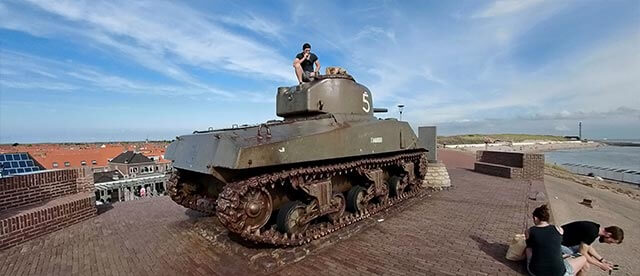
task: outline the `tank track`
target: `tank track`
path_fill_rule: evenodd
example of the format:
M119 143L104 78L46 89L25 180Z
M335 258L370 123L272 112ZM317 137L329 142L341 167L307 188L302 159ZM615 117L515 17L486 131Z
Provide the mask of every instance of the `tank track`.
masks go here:
M216 215L215 206L216 199L197 194L192 192L188 192L188 188L185 183L180 183L180 173L178 170L174 170L171 175L167 183L167 190L169 195L173 201L182 206L189 209L195 210L210 216ZM195 190L195 186L191 189Z
M305 167L270 173L256 176L226 185L217 202L217 215L221 223L232 232L239 234L243 239L262 244L268 244L276 246L295 246L304 244L322 237L377 213L409 198L423 194L427 190L420 187L427 170L426 154L422 152L411 152L398 154L386 157L374 157L337 164L332 164L310 167ZM392 165L399 165L407 161L419 162L419 173L412 184L411 190L377 204L369 203L366 209L357 213L346 213L338 220L334 222L321 222L310 225L303 233L290 234L282 233L276 230L274 225L271 229L250 231L244 227L244 221L247 216L243 210L241 199L247 193L253 190L260 190L269 186L273 187L293 178L311 180L366 169L374 169Z

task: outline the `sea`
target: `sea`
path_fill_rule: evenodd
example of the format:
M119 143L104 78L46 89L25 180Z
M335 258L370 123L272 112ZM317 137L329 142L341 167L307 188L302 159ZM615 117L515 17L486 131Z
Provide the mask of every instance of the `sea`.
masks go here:
M546 162L562 166L576 173L585 174L592 174L607 178L640 184L640 140L627 140L618 142L637 143L638 146L613 146L609 145L596 148L572 149L545 152L545 156Z

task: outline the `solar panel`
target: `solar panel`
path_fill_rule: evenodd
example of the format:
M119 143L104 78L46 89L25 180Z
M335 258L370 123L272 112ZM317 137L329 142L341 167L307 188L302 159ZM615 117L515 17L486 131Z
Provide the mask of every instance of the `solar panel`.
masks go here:
M1 172L2 176L8 176L12 174L19 173L24 173L35 172L41 170L41 169L30 156L26 153L13 153L11 154L0 154L0 168L2 168Z

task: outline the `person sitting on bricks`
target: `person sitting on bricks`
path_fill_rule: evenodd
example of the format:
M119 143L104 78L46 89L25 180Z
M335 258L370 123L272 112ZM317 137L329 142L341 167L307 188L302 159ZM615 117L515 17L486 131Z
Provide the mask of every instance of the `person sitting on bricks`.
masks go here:
M589 221L576 221L562 225L564 232L561 251L565 255L572 255L578 252L587 258L588 263L592 264L605 271L609 271L613 269L613 264L605 259L593 248L592 244L597 238L600 243L615 244L621 244L624 238L624 233L622 229L616 226L602 227L597 223Z
M580 256L564 258L561 253L561 243L563 239L563 230L559 226L553 225L548 222L550 216L548 207L545 204L533 210L533 220L535 225L525 231L526 243L527 247L525 251L527 262L527 269L530 275L574 275L589 267L585 256Z
M311 45L308 43L304 43L302 49L303 50L301 53L297 54L293 62L293 66L295 70L295 73L299 83L312 81L317 76L320 69L320 64L317 56L313 53L311 53ZM315 64L315 69L313 68Z

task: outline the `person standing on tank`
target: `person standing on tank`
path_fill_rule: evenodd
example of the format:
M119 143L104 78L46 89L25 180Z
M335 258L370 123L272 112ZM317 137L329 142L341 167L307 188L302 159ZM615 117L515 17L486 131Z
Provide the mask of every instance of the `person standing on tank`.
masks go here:
M311 45L308 43L304 43L302 47L302 52L297 54L293 62L293 66L295 70L295 73L299 83L308 82L319 75L320 65L318 58L314 53L311 53Z

